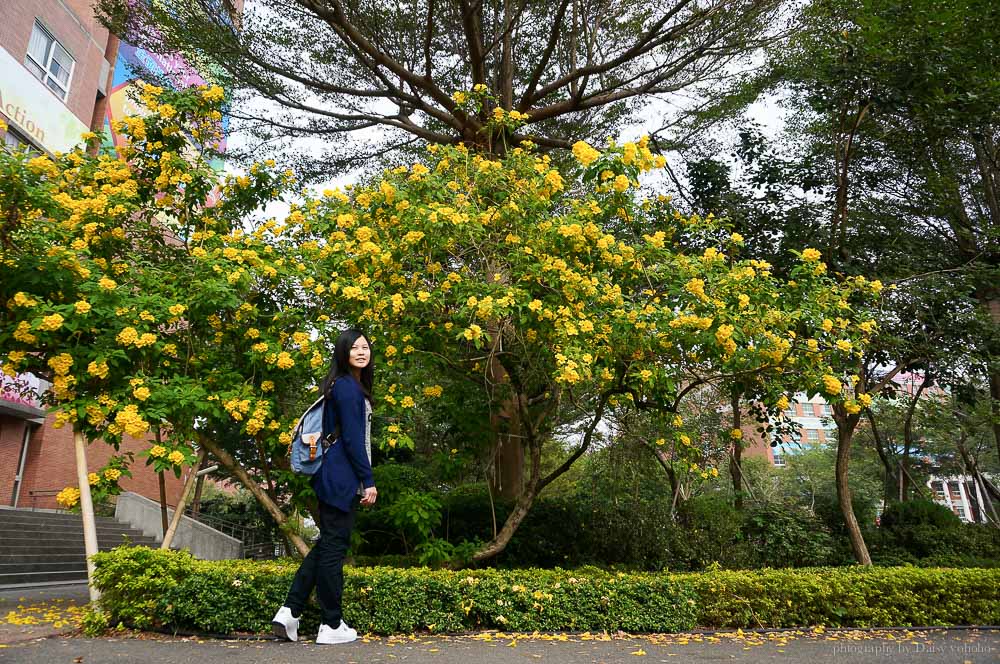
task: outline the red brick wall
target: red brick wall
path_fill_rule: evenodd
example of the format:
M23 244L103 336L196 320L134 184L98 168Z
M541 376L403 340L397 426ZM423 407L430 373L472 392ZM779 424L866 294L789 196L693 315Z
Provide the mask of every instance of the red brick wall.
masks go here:
M26 423L22 420L15 417L0 415L0 505L12 505L13 497L14 480L18 465L23 438L24 427Z
M18 507L32 507L32 502L29 491L43 491L60 490L67 486L77 486L76 463L72 428L67 426L56 430L52 425L54 418L50 415L45 425L36 429L31 436ZM120 484L124 490L133 491L154 500L159 500L158 478L151 468L145 465L145 458L136 458L131 468L133 478L122 478ZM0 433L0 503L10 506L12 497L10 491L17 465L17 453L20 449L20 438L14 447L8 445L6 433ZM104 466L115 450L102 441L95 441L87 447L88 470L95 471ZM175 505L181 492L187 469L180 479L169 473L165 475L167 502ZM138 452L148 447L148 442L126 437L120 448L121 452ZM33 506L41 508L59 508L54 497L38 497ZM3 431L8 428L4 419Z
M2 17L0 24L0 46L8 51L19 62L24 62L34 22L36 17L76 61L72 75L68 97L64 102L53 94L52 100L54 104L65 104L70 111L85 124L90 126L95 105L99 79L109 32L96 21L92 7L92 0L1 0Z

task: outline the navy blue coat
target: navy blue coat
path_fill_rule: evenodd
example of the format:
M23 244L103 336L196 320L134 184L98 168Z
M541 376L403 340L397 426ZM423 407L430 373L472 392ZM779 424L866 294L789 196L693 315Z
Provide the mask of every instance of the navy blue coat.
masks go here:
M313 476L312 485L319 499L326 504L348 512L360 486L367 488L374 486L372 467L366 451L365 438L366 419L365 396L358 381L349 375L338 378L330 389L324 404L323 428L324 436L340 427L339 437L325 452L320 471Z

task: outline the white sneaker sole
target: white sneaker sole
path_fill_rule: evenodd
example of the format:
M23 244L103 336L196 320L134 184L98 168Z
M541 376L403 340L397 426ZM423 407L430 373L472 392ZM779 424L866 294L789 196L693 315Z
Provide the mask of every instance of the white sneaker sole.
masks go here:
M318 639L314 642L318 645L336 645L340 644L349 643L357 640L357 636L343 637L337 637L330 639L326 639L322 640Z

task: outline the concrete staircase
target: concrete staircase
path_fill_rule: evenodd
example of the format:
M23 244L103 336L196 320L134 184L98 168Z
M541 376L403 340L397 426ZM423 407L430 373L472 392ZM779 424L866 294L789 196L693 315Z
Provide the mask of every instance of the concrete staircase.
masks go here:
M14 509L0 509L0 588L85 581L87 575L81 515L75 514ZM155 538L144 536L141 531L128 527L109 517L96 517L99 550L106 551L125 542L122 536L127 536L132 544L151 546L156 543Z

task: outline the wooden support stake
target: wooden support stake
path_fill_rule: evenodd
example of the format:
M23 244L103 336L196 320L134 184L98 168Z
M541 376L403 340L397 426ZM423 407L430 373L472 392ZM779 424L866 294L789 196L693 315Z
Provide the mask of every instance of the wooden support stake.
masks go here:
M203 447L199 453L198 462L192 467L183 489L182 494L177 503L170 525L165 534L162 542L160 548L164 550L168 549L179 525L185 509L186 504L191 497L198 477L197 470L204 462L207 455L207 449Z
M99 600L100 594L94 583L94 564L91 557L98 552L96 525L88 475L88 469L86 457L86 442L82 433L78 430L74 430L74 439L77 473L80 496L80 502L83 525L88 584L91 603Z

